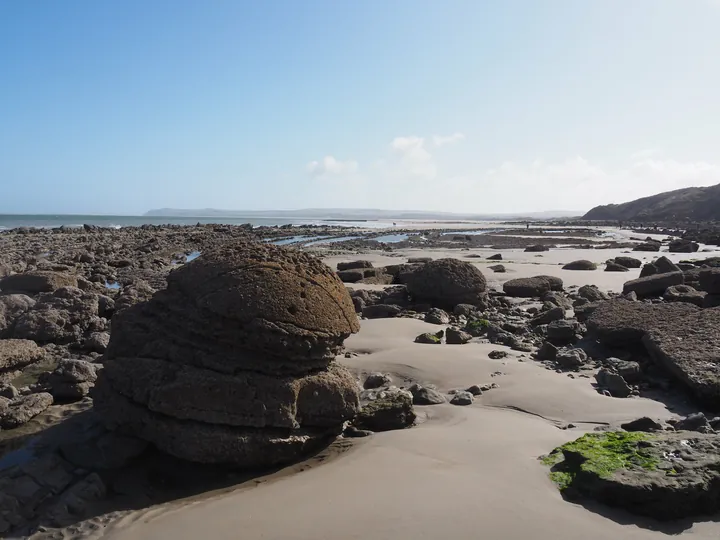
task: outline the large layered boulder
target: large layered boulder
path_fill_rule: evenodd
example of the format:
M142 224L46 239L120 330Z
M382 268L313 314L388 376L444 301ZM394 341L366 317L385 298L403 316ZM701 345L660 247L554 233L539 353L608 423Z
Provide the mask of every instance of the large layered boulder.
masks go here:
M78 283L75 275L51 271L34 271L21 274L10 275L0 280L0 290L8 292L22 293L31 295L46 292L51 292L61 287L77 287Z
M564 288L562 279L556 277L543 275L527 278L520 278L509 280L503 284L503 290L508 296L517 297L540 297L550 291L560 291Z
M113 315L111 338L93 394L95 405L109 427L145 439L163 451L196 462L226 464L251 468L269 466L292 461L324 444L341 431L344 422L354 417L359 407L359 387L351 374L333 360L342 349L344 339L360 328L349 294L332 270L308 254L269 245L239 243L212 250L168 275L168 288L156 293L150 300L133 305Z
M484 301L487 287L486 279L480 270L472 264L455 259L447 258L429 262L421 266L406 278L407 290L416 301L425 302L442 307L453 307L458 304L477 304Z

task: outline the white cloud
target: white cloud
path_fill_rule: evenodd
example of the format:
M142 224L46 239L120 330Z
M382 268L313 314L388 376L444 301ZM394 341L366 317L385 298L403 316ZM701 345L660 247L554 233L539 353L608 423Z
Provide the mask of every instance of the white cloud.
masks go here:
M448 136L441 136L437 135L433 136L433 142L435 146L439 147L444 146L450 144L454 144L463 140L466 136L462 133L457 132L453 134Z
M641 150L634 152L631 156L631 160L642 160L652 158L650 157L656 156L660 153L659 149L655 148L650 148Z
M306 168L307 172L313 176L336 175L348 174L357 172L358 168L358 164L355 160L342 161L338 160L332 156L327 156L319 161L313 161L307 164Z
M398 160L389 161L384 164L394 170L396 175L425 177L434 178L437 172L435 162L432 155L425 147L426 143L424 138L416 136L408 136L404 137L397 137L391 142L390 146Z

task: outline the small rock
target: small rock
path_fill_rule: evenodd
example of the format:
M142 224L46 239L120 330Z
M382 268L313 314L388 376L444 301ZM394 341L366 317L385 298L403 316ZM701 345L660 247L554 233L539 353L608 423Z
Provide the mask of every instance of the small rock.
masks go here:
M545 360L549 360L553 361L556 360L558 349L556 346L549 342L544 342L537 352L537 359L542 361Z
M433 405L445 403L446 401L445 397L439 392L433 388L425 387L418 384L414 384L409 389L413 397L413 404L418 405Z
M613 397L625 398L631 394L632 390L622 376L606 368L602 368L595 376L597 382L599 386L609 391Z
M468 343L472 339L472 335L462 330L455 328L451 327L446 330L446 343L449 344L460 344L460 345Z
M635 432L640 431L645 432L662 431L663 427L660 423L648 417L643 417L627 423L621 424L621 428L627 431L631 432Z
M675 429L681 431L687 431L706 432L712 429L707 419L703 413L699 412L699 413L692 414L681 420L676 423Z
M444 331L440 331L436 333L425 333L420 335L415 338L415 343L428 344L441 344L444 335Z
M390 386L392 383L392 379L390 375L377 372L370 374L365 380L363 386L366 389L374 389L379 388L385 386Z
M509 356L508 352L500 350L494 350L487 354L489 358L494 360L498 360L503 359Z
M436 324L441 325L448 324L450 321L449 316L444 310L437 308L431 308L425 316L424 321L431 324Z
M466 389L466 391L474 396L477 396L482 395L483 391L481 386L479 385L473 385Z
M451 404L461 406L469 405L473 403L474 399L473 395L469 392L465 391L456 392L450 402Z
M562 349L557 352L555 360L560 367L564 369L575 369L583 365L587 362L587 355L584 350L577 348L571 349Z

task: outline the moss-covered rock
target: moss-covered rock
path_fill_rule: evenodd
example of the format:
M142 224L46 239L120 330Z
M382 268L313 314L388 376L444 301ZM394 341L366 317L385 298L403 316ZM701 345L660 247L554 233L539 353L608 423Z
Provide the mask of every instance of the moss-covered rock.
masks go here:
M717 513L720 509L720 435L685 432L665 432L652 434L641 432L609 432L587 434L557 448L540 460L551 468L550 476L567 499L590 498L611 506L621 507L630 512L653 517L660 520L671 520L696 515Z

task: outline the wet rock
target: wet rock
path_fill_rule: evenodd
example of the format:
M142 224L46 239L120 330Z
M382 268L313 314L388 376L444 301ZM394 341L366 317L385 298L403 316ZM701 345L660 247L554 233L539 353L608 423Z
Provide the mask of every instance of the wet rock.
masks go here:
M474 398L473 394L467 391L460 391L455 393L451 399L450 403L453 405L462 406L470 405L474 402Z
M20 274L11 275L0 279L0 290L8 292L21 293L32 295L47 292L51 292L61 287L77 287L77 276L58 272L46 271L33 271Z
M424 321L428 323L433 324L441 325L448 324L450 321L449 315L443 310L438 308L432 308L425 314Z
M602 368L595 376L598 386L608 390L613 397L625 398L631 395L632 390L622 376L606 368Z
M0 405L0 428L5 429L13 429L26 423L39 414L45 411L53 402L52 394L44 393L38 393L25 396L20 396L13 399L4 405Z
M353 376L333 360L342 352L344 339L360 328L348 291L329 267L305 252L263 244L237 241L203 252L202 256L169 273L167 289L159 291L148 301L117 310L113 317L111 339L92 395L95 409L109 429L143 439L163 451L185 460L250 468L272 466L292 461L328 443L342 431L344 422L354 417L359 407L359 388Z
M591 271L597 269L597 264L591 261L587 260L577 260L567 264L562 267L565 270L574 270Z
M368 389L374 389L386 386L390 386L392 383L392 378L389 374L385 374L378 372L369 374L363 385L363 388Z
M661 296L667 288L676 285L682 285L684 281L684 276L682 271L659 274L640 278L626 282L623 288L623 295L633 291L640 297Z
M648 417L642 417L632 421L622 424L621 423L621 428L629 432L652 432L663 431L663 426L658 422Z
M446 401L444 396L434 388L424 387L418 384L414 384L409 389L413 397L413 404L418 405L433 405L445 403Z
M668 288L663 295L664 299L669 302L687 302L702 307L707 293L698 291L688 285L676 285Z
M410 392L396 389L393 391L389 391L383 396L369 403L362 408L353 421L353 425L358 428L377 432L407 428L413 425L416 419L416 415L413 409L413 397Z
M426 344L441 344L443 338L445 333L444 331L440 331L436 333L427 333L421 334L415 338L415 343Z
M563 283L561 279L550 276L537 276L535 277L514 279L508 281L503 284L503 289L507 296L532 298L533 297L541 297L549 291L560 291L563 287Z
M453 307L458 304L476 304L484 299L487 286L485 278L480 270L471 264L454 259L440 259L426 263L407 277L407 290L416 301L427 302L440 307L449 306Z
M625 267L629 269L634 269L642 267L642 261L636 258L627 256L620 256L614 258L614 262Z
M397 317L403 310L400 306L385 304L377 304L364 307L362 311L362 316L369 319L388 318Z
M455 328L451 327L446 330L446 344L453 344L462 345L468 343L472 339L472 335L462 330Z

